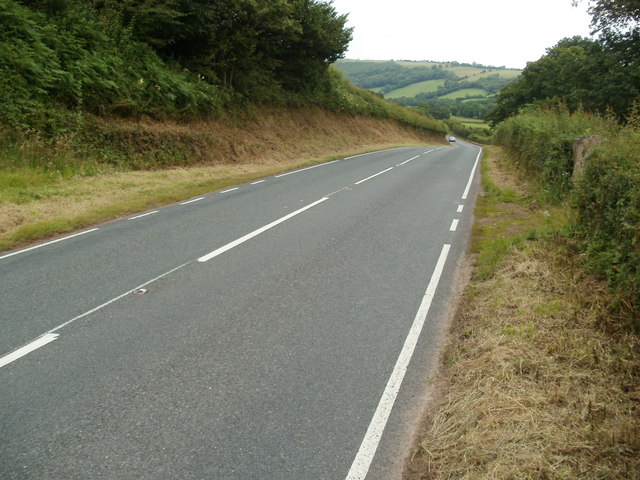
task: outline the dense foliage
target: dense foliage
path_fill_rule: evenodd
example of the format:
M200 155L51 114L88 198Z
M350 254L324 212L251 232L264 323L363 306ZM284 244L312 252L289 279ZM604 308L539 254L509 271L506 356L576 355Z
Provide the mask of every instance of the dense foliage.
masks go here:
M320 90L330 88L329 65L343 55L351 38L351 30L345 27L346 16L337 14L329 2L313 0L3 0L0 5L0 123L6 127L21 130L33 129L50 134L57 134L78 125L86 111L95 114L194 116L215 113L230 101L246 98L252 101L285 101L313 96Z
M593 153L586 164L584 174L576 190L574 200L578 216L576 221L577 235L584 242L586 258L593 270L607 276L614 287L628 297L634 306L640 309L640 123L635 120L606 138L604 145Z

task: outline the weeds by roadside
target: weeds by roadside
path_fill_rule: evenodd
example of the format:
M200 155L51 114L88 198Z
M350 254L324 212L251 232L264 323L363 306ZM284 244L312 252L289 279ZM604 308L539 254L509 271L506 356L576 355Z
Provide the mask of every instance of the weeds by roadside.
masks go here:
M587 275L564 235L556 233L566 217L560 206L550 211L536 201L524 181L509 169L500 149L492 148L486 160L484 194L478 205L473 249L476 256L476 272L453 325L451 342L443 354L443 397L432 413L406 471L405 479L640 479L640 343L629 318L610 316L606 286Z

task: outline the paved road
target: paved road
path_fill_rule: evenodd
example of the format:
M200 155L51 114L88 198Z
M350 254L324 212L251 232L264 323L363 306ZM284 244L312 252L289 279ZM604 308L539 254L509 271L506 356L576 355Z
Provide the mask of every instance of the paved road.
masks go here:
M349 158L264 179L110 223L28 249L0 253L0 478L7 479L321 479L392 478L398 471L408 436L425 393L424 379L432 367L454 281L456 265L467 244L480 148L460 142L452 147L400 148Z

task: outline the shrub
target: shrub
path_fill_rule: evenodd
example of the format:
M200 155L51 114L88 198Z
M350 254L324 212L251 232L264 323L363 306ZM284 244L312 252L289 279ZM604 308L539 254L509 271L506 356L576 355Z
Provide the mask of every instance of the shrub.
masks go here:
M607 277L612 287L630 301L636 308L640 308L640 132L636 126L630 125L604 139L603 145L592 154L586 163L584 173L576 189L574 200L577 216L575 228L576 234L584 243L587 262L594 271Z
M539 108L533 107L525 110L522 114L512 117L498 125L495 136L497 142L507 147L526 171L538 180L550 199L556 201L563 200L572 189L573 157L573 142L575 138L604 133L611 127L611 122L600 117L580 111L571 113L563 105Z

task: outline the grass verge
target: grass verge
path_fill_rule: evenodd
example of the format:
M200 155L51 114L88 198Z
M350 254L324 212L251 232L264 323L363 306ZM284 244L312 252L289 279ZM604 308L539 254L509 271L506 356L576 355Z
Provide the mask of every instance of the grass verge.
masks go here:
M490 146L483 162L483 193L478 201L472 246L475 263L474 274L452 326L450 342L443 352L441 373L435 384L440 390L439 400L427 414L423 432L405 469L405 479L640 479L640 344L629 318L611 316L607 288L587 274L562 231L568 214L563 207L548 208L539 201L533 189L511 169L503 150Z

